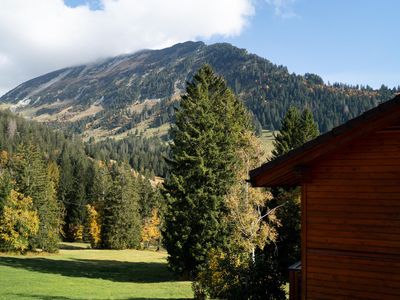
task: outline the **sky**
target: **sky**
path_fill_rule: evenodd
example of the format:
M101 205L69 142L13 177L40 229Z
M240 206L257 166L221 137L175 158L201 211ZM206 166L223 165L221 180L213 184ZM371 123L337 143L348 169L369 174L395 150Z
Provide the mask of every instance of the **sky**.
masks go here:
M398 13L400 9L400 1L393 0L112 0L0 0L0 95L29 79L60 68L91 62L104 58L132 52L142 49L158 49L189 40L203 41L208 44L220 42L227 42L263 57L277 64L287 66L290 72L301 74L308 72L318 74L328 83L341 82L352 84L369 85L377 89L383 84L392 87L400 85L400 47Z

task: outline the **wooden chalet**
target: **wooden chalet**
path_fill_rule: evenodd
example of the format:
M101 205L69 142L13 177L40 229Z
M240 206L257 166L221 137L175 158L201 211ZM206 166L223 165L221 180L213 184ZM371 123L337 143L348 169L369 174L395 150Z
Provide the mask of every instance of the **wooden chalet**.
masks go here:
M400 94L393 99L377 107L288 153L251 171L250 180L253 186L260 187L302 187L302 224L301 299L400 299Z

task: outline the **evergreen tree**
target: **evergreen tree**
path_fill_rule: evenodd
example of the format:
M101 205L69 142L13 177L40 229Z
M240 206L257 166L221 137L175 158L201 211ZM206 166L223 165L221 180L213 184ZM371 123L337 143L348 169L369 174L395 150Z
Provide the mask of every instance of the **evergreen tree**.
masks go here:
M63 149L59 159L60 171L60 181L61 183L58 191L59 197L65 208L65 215L64 232L67 240L72 241L82 240L84 237L84 225L86 222L86 206L88 199L87 192L87 188L89 180L87 171L89 163L85 155L80 147L65 146Z
M49 252L56 252L58 249L58 244L60 241L60 235L62 227L62 208L61 204L58 200L57 195L57 191L59 183L59 171L58 167L56 163L52 161L48 164L47 169L47 186L46 193L47 199L46 203L42 209L41 214L46 216L41 218L41 223L39 229L39 239L38 246L43 250ZM39 212L40 215L40 209Z
M263 212L263 208L267 206L272 197L265 189L249 187L245 180L248 176L249 170L259 165L263 156L259 142L253 133L249 132L243 136L243 145L237 149L237 156L242 162L237 171L237 180L226 197L228 212L225 217L233 229L230 236L230 244L228 249L212 249L208 254L207 262L204 267L199 273L193 285L196 295L202 293L213 299L284 299L284 292L282 288L282 282L278 273L275 269L277 264L265 263L266 257L259 253L267 243L276 240L276 219L274 213L276 209Z
M105 206L106 198L112 187L112 178L108 167L102 161L96 161L91 164L91 172L93 173L89 191L88 192L90 201L95 208L97 212L101 215L103 214L104 206Z
M307 109L306 109L302 112L299 129L300 127L300 137L298 141L298 145L294 147L298 147L305 143L313 139L319 135L319 132L318 125L314 120L314 119L313 115L311 111Z
M282 280L286 280L288 267L301 259L301 251L300 247L301 241L300 235L301 227L301 214L300 191L298 188L291 188L283 189L272 189L274 200L270 202L274 206L285 204L277 210L276 216L282 224L276 228L278 237L276 243L278 250L277 254L278 268L282 276ZM291 107L288 111L283 120L280 132L278 133L274 142L275 149L273 151L273 157L275 158L287 153L291 150L301 146L306 142L318 136L319 132L316 124L310 111L306 109L300 114L296 108ZM269 245L266 250L273 253L275 245Z
M186 94L182 96L179 108L176 113L176 125L172 127L170 132L173 142L171 146L172 158L168 161L171 175L164 186L167 203L165 218L165 227L163 231L164 244L169 254L169 265L173 271L186 277L194 276L206 259L207 253L210 249L226 246L229 233L229 228L223 220L223 216L227 211L224 199L235 179L235 169L238 162L236 151L242 135L250 126L250 118L244 107L227 87L225 81L220 77L215 75L211 67L206 65L195 74L192 82L187 85Z
M306 142L318 136L319 134L318 125L314 121L312 113L310 110L306 109L300 114L299 110L294 107L290 107L283 120L282 121L281 128L279 132L275 137L273 144L275 149L272 152L274 159L288 152L293 149L298 148Z
M103 223L101 233L103 248L114 249L138 248L140 244L141 232L141 222L139 212L139 208L137 186L130 168L125 165L117 169L115 167L113 171L115 174L111 191L107 194L103 216Z
M137 182L138 186L139 198L139 202L140 206L139 207L141 218L144 220L152 217L153 211L155 209L163 211L163 205L159 191L158 187L153 188L150 182L147 178L143 177L139 174L138 175Z
M86 222L86 207L88 200L86 192L88 180L87 179L87 172L88 166L86 158L83 153L77 153L73 162L73 192L72 203L70 203L69 209L70 232L75 240L84 240L84 226Z
M39 229L37 235L31 239L31 248L40 248L45 251L52 252L57 251L61 226L61 209L57 199L55 183L59 181L53 176L58 176L54 170L54 166L49 170L37 147L33 145L21 145L13 162L13 175L16 180L16 184L18 191L32 198L33 206L37 211L39 218ZM49 177L52 173L52 178Z
M299 111L294 107L290 107L287 113L282 121L281 128L279 132L275 137L273 144L275 149L272 152L273 158L275 158L286 153L300 145L301 128L300 127L301 121L301 117Z
M13 186L12 183L11 177L8 171L9 170L1 170L0 179L0 213L5 204L7 198L11 191Z
M71 156L67 147L64 147L60 156L58 163L60 167L60 182L63 183L59 185L58 196L63 206L65 211L64 226L63 233L64 231L64 236L68 241L73 241L73 237L69 233L69 224L71 223L70 212L73 201L73 190L74 186L73 169L71 161Z

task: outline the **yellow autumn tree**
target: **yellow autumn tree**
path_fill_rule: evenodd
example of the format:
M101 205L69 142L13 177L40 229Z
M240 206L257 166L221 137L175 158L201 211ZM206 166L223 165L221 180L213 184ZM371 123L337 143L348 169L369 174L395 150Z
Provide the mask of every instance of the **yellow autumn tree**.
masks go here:
M141 236L142 242L144 248L149 248L150 244L159 244L159 240L161 236L160 229L161 219L160 221L159 213L157 208L152 209L152 215L150 219L146 220L143 227Z
M95 207L88 204L87 206L86 204L87 216L87 222L88 220L87 229L88 229L89 237L92 248L99 248L101 245L101 223L100 216Z
M242 164L238 165L236 181L230 190L226 197L226 204L228 208L227 221L233 225L233 229L232 240L235 245L251 255L252 260L254 261L255 248L263 249L265 245L268 241L274 241L276 238L275 226L270 226L277 222L274 212L278 208L268 209L268 203L272 198L271 193L262 188L252 188L246 180L250 170L261 164L260 160L264 155L259 141L252 132L247 132L243 137L243 147L237 150L237 155Z
M262 250L267 243L276 239L276 226L277 220L275 216L276 208L268 209L268 203L272 198L272 194L264 189L250 187L246 181L249 171L260 164L263 154L260 143L253 133L247 132L242 137L242 145L236 150L238 161L236 172L236 179L225 198L225 203L227 210L224 221L228 224L231 229L230 242L227 248L213 249L208 254L206 262L192 286L197 299L211 298L236 299L247 299L246 293L247 285L251 280L251 274L256 262L255 252L257 248Z
M4 205L1 210L0 219L0 249L4 251L12 251L23 252L28 248L30 239L37 234L39 227L39 218L37 213L33 208L32 198L26 197L22 194L14 190L11 190L10 194L7 198Z
M0 168L4 168L8 162L9 158L9 153L6 151L2 150L1 152L0 150Z

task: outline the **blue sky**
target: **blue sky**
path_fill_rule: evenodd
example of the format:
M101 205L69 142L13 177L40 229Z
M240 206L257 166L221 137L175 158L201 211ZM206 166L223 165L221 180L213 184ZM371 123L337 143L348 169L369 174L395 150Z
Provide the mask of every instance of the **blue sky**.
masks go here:
M400 11L400 1L346 0L299 0L285 2L289 4L280 15L275 10L273 6L263 1L257 1L255 15L251 18L248 26L239 37L228 38L214 37L209 42L227 41L266 58L275 63L287 66L289 71L302 74L309 72L319 74L327 81L333 82L338 81L354 84L368 84L374 87L378 87L383 83L391 87L400 85L400 24L398 15Z
M144 48L158 49L189 40L201 40L209 44L217 42L228 42L264 57L277 64L287 66L290 72L301 74L308 72L319 74L325 81L367 85L378 89L382 83L391 87L400 85L400 62L397 14L400 10L400 1L394 0L186 0L1 0L0 21L0 95L24 81L64 67L92 62L104 58L137 51Z
M240 35L232 37L217 36L207 39L203 39L206 43L223 42L228 42L264 57L275 63L287 66L289 71L301 74L308 72L316 73L323 77L325 81L368 85L378 88L382 83L391 87L400 85L400 47L398 14L400 10L400 1L393 0L271 0L254 0L255 14L248 19L248 24ZM100 1L67 0L66 3L71 6L76 6L86 2L93 9L101 9Z

